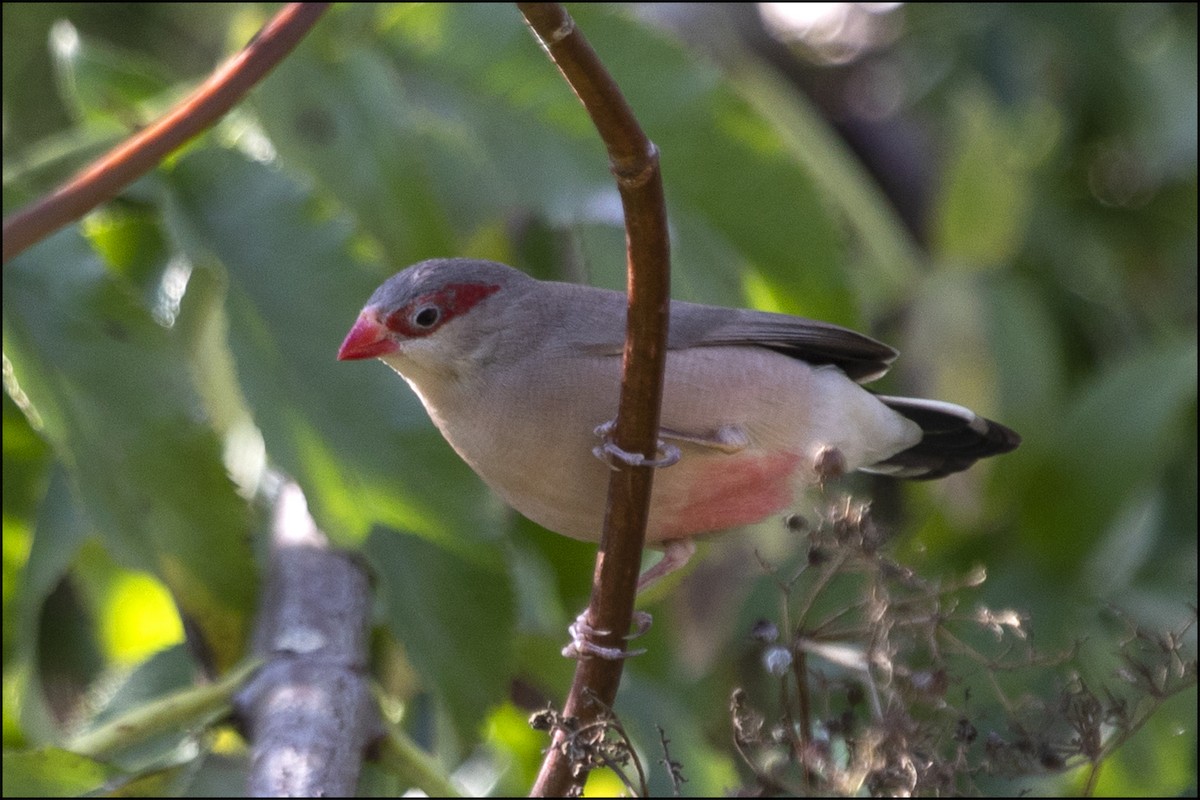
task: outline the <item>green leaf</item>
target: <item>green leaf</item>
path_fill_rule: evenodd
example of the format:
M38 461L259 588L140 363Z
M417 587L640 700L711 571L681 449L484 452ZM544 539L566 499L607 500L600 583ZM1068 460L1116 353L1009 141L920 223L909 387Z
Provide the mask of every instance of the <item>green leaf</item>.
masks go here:
M293 168L299 167L317 174L324 185L353 209L358 224L382 244L384 251L414 260L445 255L454 250L453 227L435 192L436 182L427 164L428 144L423 128L437 124L434 120L415 120L422 112L399 77L369 44L332 63L322 57L316 41L307 43L288 62L286 68L276 71L256 96L267 135Z
M46 484L54 482L53 455L45 441L39 437L13 397L6 393L3 398L3 564L4 652L28 656L32 644L38 608L66 565L57 563L70 557L47 553L56 563L47 572L53 573L44 581L29 577L31 571L37 576L37 566L45 557L38 555L37 515L46 511L42 500L50 491ZM26 403L27 399L16 393L21 402Z
M934 215L933 250L939 260L953 264L996 267L1009 262L1023 243L1034 198L1033 170L1056 144L1058 121L1054 110L1040 106L1031 107L1022 114L1004 112L981 91L961 99L957 117L959 128L955 155L950 161Z
M1197 391L1196 342L1187 340L1141 351L1117 362L1083 388L1042 437L1026 437L1026 452L1018 454L1022 469L1022 533L1030 547L1042 553L1047 567L1072 572L1081 566L1080 555L1092 547L1107 526L1136 492L1161 480L1163 472L1194 437L1194 426L1189 426L1187 414L1195 415Z
M155 323L128 288L108 274L94 253L74 231L62 232L15 259L3 272L5 351L12 362L14 379L25 391L79 492L87 515L114 551L132 565L154 572L171 590L183 614L193 622L220 666L232 665L244 646L256 581L248 545L250 515L224 472L219 441L203 420L192 384L185 350L167 329Z
M474 549L470 559L414 535L377 528L364 545L364 552L378 576L387 624L428 686L448 708L461 736L475 733L484 720L485 712L503 701L513 665L514 595L499 554Z
M82 543L92 530L70 489L66 472L60 467L55 469L38 514L36 527L21 587L21 630L20 643L25 654L32 655L36 642L38 622L41 617L43 604L66 574Z
M20 752L5 752L3 760L3 782L5 795L13 797L78 797L98 792L111 780L121 776L120 772L92 759L62 750L47 748Z
M136 113L137 107L167 89L169 84L159 64L82 35L74 26L64 18L51 27L50 41L57 71L60 99L80 120L112 122L126 128L149 121Z

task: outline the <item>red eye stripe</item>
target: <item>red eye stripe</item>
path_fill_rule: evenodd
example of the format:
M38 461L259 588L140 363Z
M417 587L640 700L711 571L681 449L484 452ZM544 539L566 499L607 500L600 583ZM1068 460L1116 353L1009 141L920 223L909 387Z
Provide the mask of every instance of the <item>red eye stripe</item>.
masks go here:
M455 317L465 313L480 302L500 289L500 285L476 283L455 283L446 285L437 291L421 295L385 317L384 323L389 330L410 338L427 336ZM413 316L422 309L430 306L435 307L439 313L436 323L428 327L421 327L413 323Z

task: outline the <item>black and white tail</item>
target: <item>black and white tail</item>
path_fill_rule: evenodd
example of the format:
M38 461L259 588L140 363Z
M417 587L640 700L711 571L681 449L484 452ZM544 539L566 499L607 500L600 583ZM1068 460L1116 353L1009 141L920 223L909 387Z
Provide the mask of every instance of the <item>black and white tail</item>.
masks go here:
M979 459L1012 451L1020 444L1021 438L1016 432L1001 424L987 419L962 406L940 401L886 396L877 396L883 403L919 425L924 434L921 442L863 470L869 472L910 479L935 479L967 469Z

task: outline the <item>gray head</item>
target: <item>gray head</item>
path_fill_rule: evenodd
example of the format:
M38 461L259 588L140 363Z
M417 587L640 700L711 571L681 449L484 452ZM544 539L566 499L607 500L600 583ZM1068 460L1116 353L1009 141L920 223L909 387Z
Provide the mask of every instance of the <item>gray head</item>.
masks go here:
M416 380L424 374L458 373L481 357L487 344L505 324L504 313L536 281L518 270L497 262L453 258L422 261L392 276L373 293L339 350L338 359L345 360L379 357L409 379Z

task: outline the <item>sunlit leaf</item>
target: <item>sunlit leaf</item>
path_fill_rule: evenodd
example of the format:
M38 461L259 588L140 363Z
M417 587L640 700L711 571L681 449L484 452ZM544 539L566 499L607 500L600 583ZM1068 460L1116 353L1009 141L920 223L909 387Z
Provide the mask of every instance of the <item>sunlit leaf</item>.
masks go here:
M113 768L92 759L62 750L48 748L14 753L6 753L3 762L3 781L6 795L34 797L75 797L99 791L107 782L121 773Z
M76 233L64 231L13 261L4 271L5 349L20 383L45 424L45 429L79 490L88 517L118 554L131 564L155 573L170 587L183 613L192 618L221 665L231 665L243 648L256 581L246 539L250 519L221 466L219 442L200 417L183 349L103 266Z

